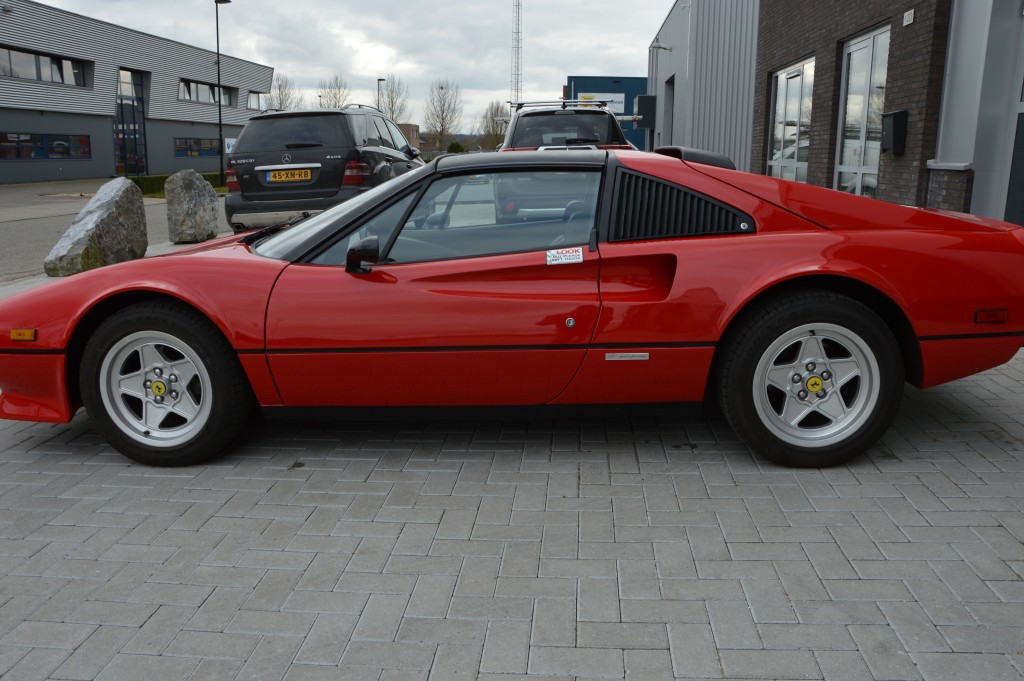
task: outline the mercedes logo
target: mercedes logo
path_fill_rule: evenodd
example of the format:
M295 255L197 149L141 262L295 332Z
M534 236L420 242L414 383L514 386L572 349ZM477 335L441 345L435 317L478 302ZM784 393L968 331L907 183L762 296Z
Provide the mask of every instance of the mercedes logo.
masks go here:
M290 154L286 153L281 158L282 162L287 164L292 162L292 157Z

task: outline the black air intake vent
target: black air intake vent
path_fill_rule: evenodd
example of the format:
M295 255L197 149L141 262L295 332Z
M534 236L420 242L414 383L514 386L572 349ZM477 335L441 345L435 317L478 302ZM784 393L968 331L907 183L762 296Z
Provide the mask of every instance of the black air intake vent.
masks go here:
M611 241L619 241L730 234L752 234L757 231L751 217L705 196L673 184L628 171L619 171L616 184L616 207L613 216Z

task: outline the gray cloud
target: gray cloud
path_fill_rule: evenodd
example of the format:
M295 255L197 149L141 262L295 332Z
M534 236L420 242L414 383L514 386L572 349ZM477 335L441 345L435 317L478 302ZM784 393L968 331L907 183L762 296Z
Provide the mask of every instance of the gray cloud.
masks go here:
M432 81L443 77L459 83L465 102L464 130L470 129L490 100L508 100L511 75L512 4L511 0L400 0L354 3L341 0L235 0L220 7L221 50L226 54L272 66L306 92L309 104L318 82L337 73L347 80L356 101L373 102L377 78L395 72L408 84L415 123ZM632 3L608 0L593 0L585 4L575 0L524 0L522 18L523 95L527 99L551 99L559 96L567 75L646 76L647 48L673 4L673 0L638 0ZM210 49L215 48L214 7L212 0L167 0L152 10L135 0L42 0L45 4L167 38Z

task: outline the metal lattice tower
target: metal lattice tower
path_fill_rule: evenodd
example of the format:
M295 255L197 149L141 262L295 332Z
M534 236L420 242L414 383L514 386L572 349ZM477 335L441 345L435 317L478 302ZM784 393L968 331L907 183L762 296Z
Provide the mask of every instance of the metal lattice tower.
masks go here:
M521 0L513 0L513 30L511 75L510 100L514 102L522 101L522 48L521 25Z

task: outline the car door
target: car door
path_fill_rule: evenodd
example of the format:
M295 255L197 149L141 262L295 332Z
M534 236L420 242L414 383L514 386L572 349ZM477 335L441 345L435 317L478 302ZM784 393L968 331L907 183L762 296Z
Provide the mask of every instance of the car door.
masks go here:
M736 288L748 278L742 271L764 257L742 241L756 234L762 203L745 192L678 165L677 170L652 154L657 172L673 170L678 183L626 167L617 168L608 191L610 207L601 246L601 315L589 354L569 389L560 396L560 401L589 403L666 402L698 402L704 399L706 383L721 330L730 313L730 303L748 292ZM629 161L642 169L646 159L635 155Z
M398 150L404 157L402 160L402 173L425 164L420 158L420 153L418 149L412 147L399 128L390 120L384 119L386 125Z
M589 247L601 182L601 168L563 171L541 169L442 177L374 213L306 262L287 267L269 299L266 340L268 361L286 406L540 404L550 401L568 385L585 355L599 316L599 254ZM519 222L498 224L494 183L512 180L522 191L539 190L566 176L579 177L580 191L559 208L549 206L522 216ZM378 237L381 260L360 273L345 271L348 247L368 236Z
M413 159L408 156L406 152L401 150L401 145L393 136L393 132L383 117L374 115L370 118L380 142L381 150L390 165L394 175L399 175L407 172L417 165L413 163ZM399 140L408 149L408 144L399 133Z

